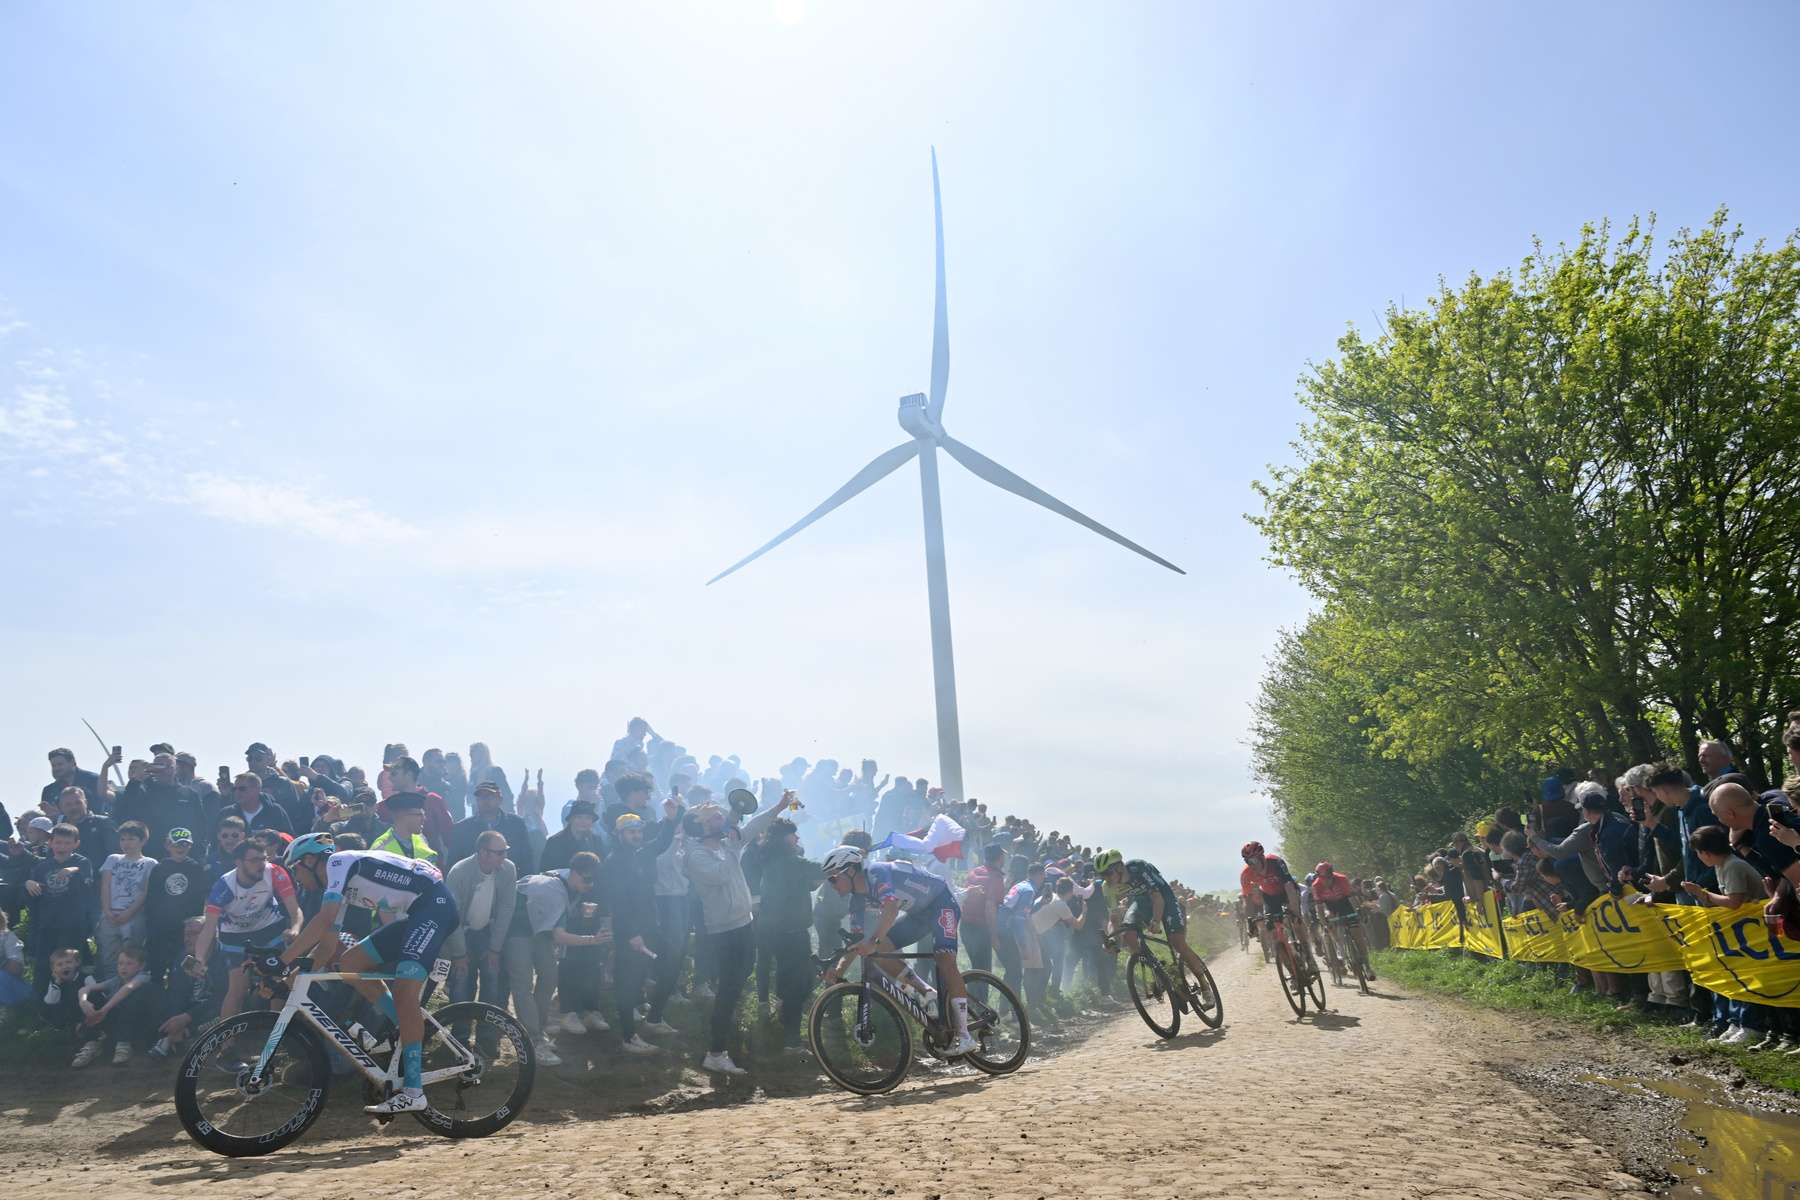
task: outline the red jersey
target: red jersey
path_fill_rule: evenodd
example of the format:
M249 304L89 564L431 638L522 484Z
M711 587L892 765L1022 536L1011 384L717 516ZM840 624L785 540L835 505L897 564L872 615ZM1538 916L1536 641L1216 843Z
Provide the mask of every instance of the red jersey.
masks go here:
M1311 886L1311 893L1314 901L1339 901L1351 898L1352 890L1350 879L1342 874L1334 873L1330 875L1316 877Z
M1240 881L1243 896L1247 898L1253 895L1253 891L1268 895L1284 895L1287 884L1294 881L1285 863L1279 856L1265 855L1260 870L1247 863L1241 872Z

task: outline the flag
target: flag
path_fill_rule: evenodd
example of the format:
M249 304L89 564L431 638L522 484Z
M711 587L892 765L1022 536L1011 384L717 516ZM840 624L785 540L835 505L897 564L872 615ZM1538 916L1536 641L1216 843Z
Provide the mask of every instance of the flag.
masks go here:
M871 853L875 850L889 849L916 854L931 853L941 862L962 858L962 840L966 830L946 815L938 814L929 827L906 834L892 833L881 843L871 848Z

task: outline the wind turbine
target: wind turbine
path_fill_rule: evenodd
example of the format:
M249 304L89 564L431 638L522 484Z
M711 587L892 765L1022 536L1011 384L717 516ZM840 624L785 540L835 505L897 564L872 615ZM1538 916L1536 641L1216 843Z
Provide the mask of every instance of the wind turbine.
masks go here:
M1095 521L950 436L941 424L949 371L943 226L937 164L933 147L932 162L936 241L936 289L930 391L901 397L897 419L911 439L876 458L800 521L708 582L708 586L753 561L913 459L919 459L939 749L941 785L949 798L963 800L962 764L936 451L940 447L977 477L1055 512L1181 575L1182 569Z

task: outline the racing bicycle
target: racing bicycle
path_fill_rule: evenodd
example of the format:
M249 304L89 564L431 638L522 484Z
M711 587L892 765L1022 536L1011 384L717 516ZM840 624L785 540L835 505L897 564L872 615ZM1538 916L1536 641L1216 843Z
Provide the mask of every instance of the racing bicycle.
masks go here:
M1286 920L1273 918L1267 914L1259 914L1251 920L1261 923L1270 934L1273 942L1273 957L1284 996L1298 1018L1304 1018L1309 1001L1318 1011L1324 1011L1326 998L1323 979L1309 945L1304 937L1292 937Z
M956 1029L940 984L936 1011L929 1011L919 995L866 958L859 982L843 980L825 988L814 1001L807 1022L813 1054L822 1069L838 1086L862 1095L878 1095L895 1089L912 1066L915 1040L912 1027L915 1021L922 1030L921 1044L931 1056L950 1062L946 1052L956 1039ZM968 1028L978 1047L962 1058L981 1072L994 1075L1009 1073L1023 1065L1031 1044L1031 1026L1020 999L999 977L983 970L962 972L968 995ZM935 958L932 953L881 954L882 959L922 960ZM848 948L833 959L818 961L821 967L841 965Z
M333 1074L327 1046L346 1057L363 1078L365 1102L379 1104L403 1085L402 1049L395 1035L385 1067L310 994L315 985L339 981L395 979L391 974L306 971L260 982L261 993L279 1005L278 1011L254 1011L219 1020L198 1037L178 1071L175 1090L177 1115L191 1139L215 1153L233 1157L265 1155L297 1140L323 1112ZM462 1002L424 1010L425 1034L422 1047L422 1081L429 1108L413 1114L430 1132L449 1138L484 1137L505 1127L525 1108L533 1086L536 1061L531 1039L510 1013L487 1003ZM450 960L439 958L421 997L421 1007L448 973Z
M1162 1038L1169 1039L1178 1035L1183 1012L1190 1012L1210 1028L1219 1028L1223 1019L1222 997L1204 961L1198 973L1175 951L1166 938L1150 935L1145 930L1133 928L1138 944L1127 963L1127 982L1134 1006L1149 1027ZM1153 947L1161 947L1165 953L1159 955Z
M1338 960L1333 967L1337 982L1342 984L1345 972L1354 977L1363 995L1371 994L1369 983L1372 973L1367 955L1359 941L1351 932L1351 916L1328 916L1325 921L1327 936L1331 939L1332 949Z

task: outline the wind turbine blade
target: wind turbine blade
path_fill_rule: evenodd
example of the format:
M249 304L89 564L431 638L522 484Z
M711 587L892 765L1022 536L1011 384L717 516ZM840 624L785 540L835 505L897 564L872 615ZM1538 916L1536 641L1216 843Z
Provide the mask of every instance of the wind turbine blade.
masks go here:
M1071 520L1155 562L1181 574L1187 574L1182 569L1084 515L967 446L947 436L940 436L939 442L952 457L981 479L1042 506Z
M909 461L919 453L921 442L910 440L879 456L824 502L791 527L748 556L707 582L708 586L741 568L788 539Z
M937 161L933 147L932 161L936 231L936 279L934 325L928 413L934 422L940 422L946 397L949 366L944 239Z

